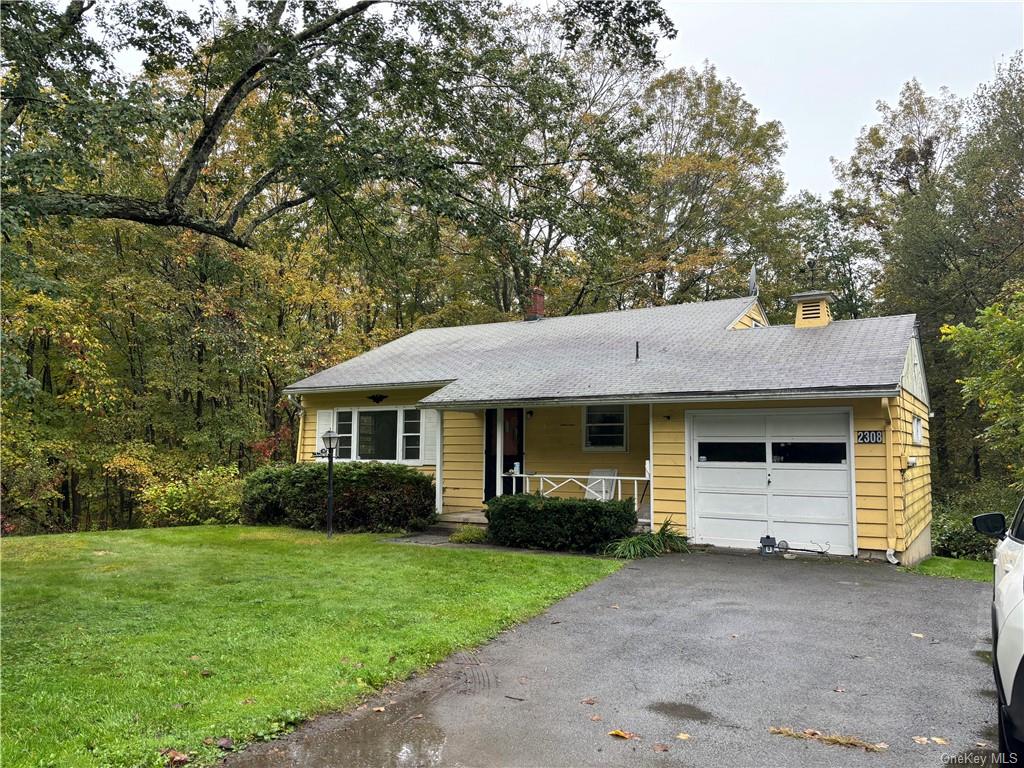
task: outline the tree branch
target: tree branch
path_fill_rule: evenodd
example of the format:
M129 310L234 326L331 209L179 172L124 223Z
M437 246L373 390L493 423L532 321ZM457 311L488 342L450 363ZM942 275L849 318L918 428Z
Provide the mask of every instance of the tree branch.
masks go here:
M337 25L364 12L384 0L359 0L361 1L297 32L276 45L264 46L255 58L228 88L210 115L204 118L202 129L174 175L165 196L164 205L170 210L181 210L206 165L224 129L245 97L266 80L256 76L288 50L320 35ZM284 9L284 2L279 2L269 17L269 32L276 28Z
M312 193L308 193L297 198L286 200L274 206L253 220L245 230L241 237L242 242L247 243L257 228L267 221L276 216L284 211L310 201L316 196Z

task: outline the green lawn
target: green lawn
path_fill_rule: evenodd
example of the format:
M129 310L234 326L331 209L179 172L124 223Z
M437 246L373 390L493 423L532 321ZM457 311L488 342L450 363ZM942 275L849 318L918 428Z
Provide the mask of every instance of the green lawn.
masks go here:
M973 580L981 582L991 582L993 578L993 566L991 561L984 561L966 560L934 556L922 562L909 570L927 575Z
M191 754L194 763L212 763L219 751L202 741L230 736L237 743L267 737L312 714L348 706L376 688L439 661L457 649L473 646L620 567L621 563L591 558L390 544L370 535L325 536L283 529L232 526L130 531L3 539L2 546L2 761L4 766L112 766L163 765L160 750L167 747Z

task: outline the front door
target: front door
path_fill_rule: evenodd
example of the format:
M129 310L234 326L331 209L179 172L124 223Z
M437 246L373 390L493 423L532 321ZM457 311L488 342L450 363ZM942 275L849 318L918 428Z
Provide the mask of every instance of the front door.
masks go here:
M522 408L506 408L504 409L488 409L485 418L485 501L493 498L497 493L499 479L501 483L501 493L508 494L513 493L513 478L503 476L518 463L521 471L524 465L524 443L523 439L524 413ZM521 483L517 481L518 489L521 490ZM498 458L499 452L501 456L500 467Z

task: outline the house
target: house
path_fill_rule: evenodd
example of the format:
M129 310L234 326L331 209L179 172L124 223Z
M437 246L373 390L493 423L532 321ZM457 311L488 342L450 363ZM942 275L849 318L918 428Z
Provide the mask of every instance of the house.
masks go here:
M314 460L322 433L332 428L342 435L341 459L404 462L434 475L441 520L483 523L484 501L498 494L518 492L633 499L642 526L675 523L697 543L755 549L766 534L800 548L914 563L930 553L931 490L928 436L929 400L914 315L834 321L826 291L797 294L795 325L771 326L755 297L563 317L544 317L542 292L536 292L531 313L525 321L420 330L287 387L286 392L302 404L297 460Z

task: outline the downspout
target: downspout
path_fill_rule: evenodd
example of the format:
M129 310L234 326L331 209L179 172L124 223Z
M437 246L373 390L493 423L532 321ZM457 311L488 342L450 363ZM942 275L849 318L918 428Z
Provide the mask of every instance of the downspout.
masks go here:
M885 432L886 502L886 531L887 541L886 560L892 564L897 564L898 560L895 555L896 537L895 501L893 440L891 398L882 398L881 402L886 422Z
M649 501L650 506L649 519L649 525L652 533L655 529L655 510L654 506L655 502L654 465L654 423L653 404L649 404L648 422L649 424L649 454L646 468L648 477Z

